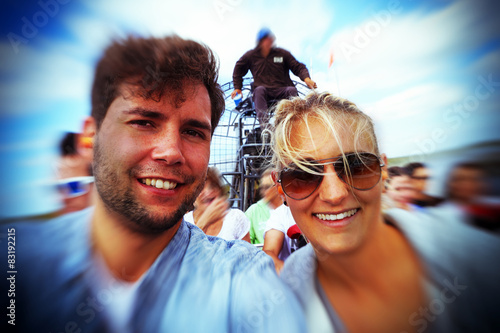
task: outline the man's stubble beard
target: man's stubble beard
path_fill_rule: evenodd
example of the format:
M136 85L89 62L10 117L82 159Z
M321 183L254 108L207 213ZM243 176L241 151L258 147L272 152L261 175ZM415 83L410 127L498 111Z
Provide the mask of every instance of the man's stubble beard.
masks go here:
M116 170L108 162L105 157L105 153L96 140L94 143L94 159L93 166L95 182L98 194L107 210L113 213L121 215L124 226L136 232L144 234L157 234L168 230L175 226L183 217L185 213L193 209L194 202L204 186L204 181L201 181L197 186L194 191L186 195L177 209L171 214L158 215L151 212L135 198L131 188L127 185L119 188L119 184L123 184L127 182L120 182ZM183 176L184 184L190 184L196 182L196 177L192 176ZM129 170L127 181L134 178Z

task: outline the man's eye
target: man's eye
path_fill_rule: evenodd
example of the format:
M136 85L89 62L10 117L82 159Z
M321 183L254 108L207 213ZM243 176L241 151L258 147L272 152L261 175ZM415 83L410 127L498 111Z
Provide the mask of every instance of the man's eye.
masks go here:
M143 127L146 128L150 127L154 127L154 123L148 120L133 120L129 122L131 123L129 124L135 125L139 127Z
M189 130L185 130L184 133L190 136L204 138L205 136L204 134L199 132L199 131L188 129Z

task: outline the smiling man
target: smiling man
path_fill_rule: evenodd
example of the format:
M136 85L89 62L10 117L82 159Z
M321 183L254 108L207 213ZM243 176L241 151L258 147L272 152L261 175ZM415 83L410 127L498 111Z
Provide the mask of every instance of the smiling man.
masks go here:
M279 331L302 332L304 328L297 301L275 275L271 259L245 242L208 237L196 226L186 223L183 218L204 186L210 154L211 137L224 109L223 94L217 82L217 61L209 48L196 42L174 37L161 38L128 38L111 44L97 65L92 92L92 116L85 120L83 134L94 142L84 153L92 155L97 199L95 207L45 223L18 223L13 226L19 239L17 263L17 297L18 329L22 331L83 332L273 332Z

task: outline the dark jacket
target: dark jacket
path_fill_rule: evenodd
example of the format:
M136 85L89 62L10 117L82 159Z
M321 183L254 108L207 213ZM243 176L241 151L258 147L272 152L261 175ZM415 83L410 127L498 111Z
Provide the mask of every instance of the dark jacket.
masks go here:
M233 73L233 83L235 89L242 89L243 76L250 70L254 80L254 87L263 86L267 88L276 88L290 86L294 86L289 74L290 70L303 81L306 78L310 76L308 71L305 65L297 61L289 51L276 47L272 48L268 56L264 58L261 54L258 47L245 53L236 63Z

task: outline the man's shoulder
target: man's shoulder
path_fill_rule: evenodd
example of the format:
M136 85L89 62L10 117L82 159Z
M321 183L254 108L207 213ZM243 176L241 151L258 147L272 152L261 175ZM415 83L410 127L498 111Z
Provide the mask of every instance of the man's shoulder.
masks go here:
M274 47L272 50L272 52L274 52L278 54L291 54L291 52L283 48L278 47Z
M19 286L24 294L32 290L35 294L31 297L38 298L37 288L43 289L45 294L50 292L58 292L62 288L69 286L65 283L85 271L88 264L87 255L90 251L89 236L89 228L93 209L87 209L82 211L71 213L46 221L26 220L13 223L7 227L15 230L16 268L19 272Z
M283 326L287 332L302 332L304 323L297 300L277 275L271 258L247 242L241 241L227 241L220 238L206 235L195 226L187 225L189 229L189 244L183 258L173 286L160 282L159 289L173 291L167 302L175 306L162 308L160 328L190 332L197 331L212 331L265 332L278 331ZM193 321L192 316L193 312L199 317L197 321ZM163 272L171 276L174 272L170 271ZM257 316L258 322L253 319Z
M218 267L232 267L236 269L240 268L245 269L245 265L262 265L272 267L272 260L264 253L248 242L240 240L234 240L228 241L218 237L205 235L199 228L194 225L188 224L187 225L191 233L188 249L188 259L192 253L198 257L192 260L214 264Z
M67 214L48 220L33 220L27 219L9 224L7 228L13 228L18 238L23 240L19 245L26 246L35 246L39 248L45 245L44 241L49 237L52 247L66 243L71 242L73 238L81 238L82 236L81 230L87 228L90 222L93 210L92 207L84 210Z
M259 50L257 48L253 48L253 49L248 50L243 54L241 58L247 58L251 57L256 54L259 54Z

